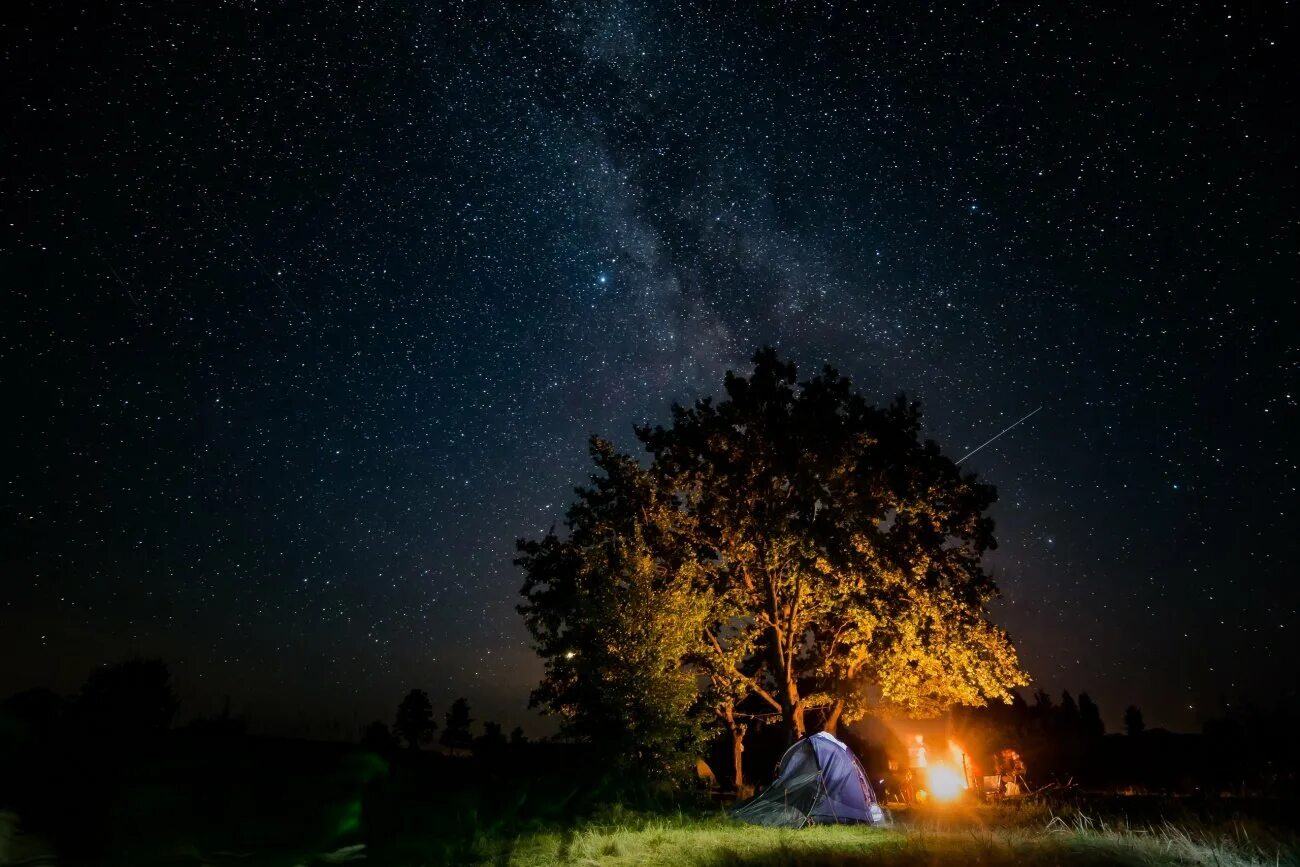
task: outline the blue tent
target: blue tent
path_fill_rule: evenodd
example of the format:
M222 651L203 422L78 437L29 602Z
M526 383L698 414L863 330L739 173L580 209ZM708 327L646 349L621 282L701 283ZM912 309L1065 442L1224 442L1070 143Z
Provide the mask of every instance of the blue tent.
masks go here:
M863 823L877 825L885 824L886 817L859 762L847 745L825 732L819 732L794 744L781 759L776 780L759 795L733 810L732 817L751 824L797 828L809 824Z

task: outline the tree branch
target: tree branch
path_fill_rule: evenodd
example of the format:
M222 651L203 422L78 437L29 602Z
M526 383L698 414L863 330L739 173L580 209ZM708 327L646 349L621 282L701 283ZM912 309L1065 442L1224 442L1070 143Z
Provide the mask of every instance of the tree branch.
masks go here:
M783 711L782 706L773 696L760 686L754 678L736 669L734 665L727 664L727 668L737 677L749 685L753 692L778 711ZM709 629L705 627L704 632L717 652L720 658L725 661L726 653L715 636Z
M803 572L799 569L796 573L794 592L786 627L786 641L788 646L785 650L787 668L792 668L796 641L793 637L795 633L794 626L802 594L803 584Z

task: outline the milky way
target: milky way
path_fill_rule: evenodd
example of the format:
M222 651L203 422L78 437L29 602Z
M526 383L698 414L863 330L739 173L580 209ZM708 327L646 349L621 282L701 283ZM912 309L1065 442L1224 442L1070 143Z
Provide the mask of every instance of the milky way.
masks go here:
M329 736L390 712L406 688L425 687L440 707L465 694L479 717L544 729L524 705L538 672L519 618L513 539L552 527L587 471L585 437L597 431L632 449L632 425L667 419L669 404L712 393L764 343L812 370L830 362L878 401L902 391L924 402L928 433L957 458L1038 406L1042 411L967 462L998 488L999 549L989 561L1006 594L997 609L1040 687L1090 691L1114 728L1127 702L1143 704L1149 724L1192 730L1227 703L1266 696L1297 645L1290 526L1296 507L1297 221L1294 26L1281 12L1080 7L977 13L936 5L716 4L446 4L360 2L303 9L287 4L25 4L4 31L6 134L0 180L0 268L6 299L0 330L4 462L0 694L40 683L71 691L92 666L139 653L168 659L192 715L230 701L266 728Z

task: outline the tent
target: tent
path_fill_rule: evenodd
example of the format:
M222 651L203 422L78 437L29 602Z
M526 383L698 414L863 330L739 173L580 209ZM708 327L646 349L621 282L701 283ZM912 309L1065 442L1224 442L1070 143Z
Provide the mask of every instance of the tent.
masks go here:
M732 811L732 817L751 824L781 827L799 828L809 824L863 823L879 825L886 823L885 815L860 763L846 744L826 732L819 732L795 743L780 760L776 781L760 794Z

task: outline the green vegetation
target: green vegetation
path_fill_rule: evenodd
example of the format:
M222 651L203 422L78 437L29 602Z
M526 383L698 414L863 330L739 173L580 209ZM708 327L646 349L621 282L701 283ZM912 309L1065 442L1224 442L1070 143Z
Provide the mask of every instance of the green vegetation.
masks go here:
M1166 823L1143 827L1104 822L1076 813L1056 817L1046 810L1016 814L983 809L899 823L887 830L856 826L815 827L798 830L762 828L737 824L722 817L660 816L628 814L617 810L570 829L538 832L510 840L482 838L473 855L480 864L554 865L748 865L752 867L816 867L820 865L922 865L941 864L1026 865L1242 865L1297 863L1294 854L1268 832L1238 823L1217 829L1201 826L1194 830Z
M535 833L508 840L482 838L472 856L481 864L556 865L747 865L753 867L819 867L823 865L927 865L938 864L1027 865L1244 865L1297 863L1268 833L1247 833L1241 824L1215 832L1203 828L1194 831L1168 824L1143 827L1104 823L1076 813L1069 819L1035 811L1023 817L983 810L876 829L858 826L821 827L792 830L744 826L722 818L640 816L616 811L573 828Z
M792 739L849 723L880 710L932 717L954 706L1012 701L1011 689L1028 681L1008 635L990 621L987 607L998 591L981 558L995 544L990 509L997 492L962 470L932 441L922 439L920 405L900 399L883 409L871 405L831 367L801 383L794 367L768 348L755 355L752 376L726 375L724 399L674 407L670 427L638 428L635 435L650 457L648 467L597 436L590 447L597 472L566 514L566 533L519 541L519 564L526 574L522 612L546 671L531 703L561 718L564 734L604 746L610 760L636 771L670 776L708 727L733 741L732 789L744 789L743 741L757 719L778 721Z
M1295 836L1278 829L1293 824L1294 804L1285 800L1118 798L1075 806L1026 806L1020 809L957 806L899 812L891 829L848 826L783 830L742 825L726 819L720 808L665 789L630 786L625 775L590 774L578 779L569 754L554 754L552 771L520 777L507 766L395 749L392 764L366 753L307 743L247 741L243 747L205 740L137 764L111 787L86 793L84 802L61 800L56 815L0 813L0 865L49 854L61 862L142 866L188 864L294 867L353 862L386 867L435 867L439 865L751 865L1001 865L1299 865Z

